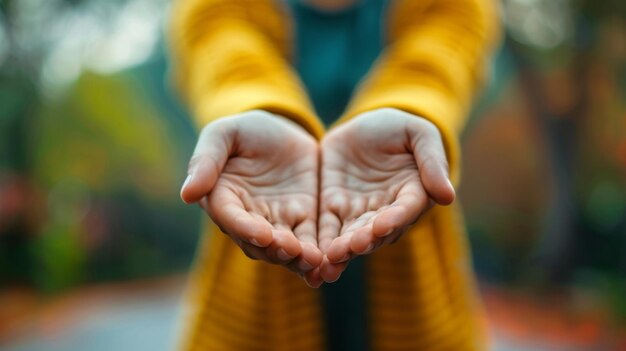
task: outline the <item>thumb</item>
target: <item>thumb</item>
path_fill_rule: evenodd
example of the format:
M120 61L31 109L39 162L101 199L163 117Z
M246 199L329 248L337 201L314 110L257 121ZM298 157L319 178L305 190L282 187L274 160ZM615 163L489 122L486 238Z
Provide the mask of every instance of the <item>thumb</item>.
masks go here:
M441 205L448 205L452 203L456 197L455 190L449 179L449 171L445 149L438 129L430 122L424 120L427 124L419 123L418 129L414 129L411 134L413 152L423 186L430 197L437 203Z
M228 124L218 121L207 125L201 132L197 143L189 164L187 177L182 187L180 195L182 200L188 204L198 202L212 190L216 183L231 153L233 142L233 128Z

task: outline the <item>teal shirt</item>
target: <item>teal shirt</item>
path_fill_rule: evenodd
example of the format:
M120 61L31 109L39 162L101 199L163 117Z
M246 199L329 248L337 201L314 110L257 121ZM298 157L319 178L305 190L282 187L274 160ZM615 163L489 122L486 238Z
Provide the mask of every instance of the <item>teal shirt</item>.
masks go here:
M330 13L321 11L301 3L297 0L291 0L290 4L295 24L295 67L303 82L318 114L326 126L332 124L343 112L349 102L355 88L364 77L382 50L383 44L383 17L385 13L386 0L362 0L356 5L339 12ZM361 257L350 262L349 266L336 283L322 285L322 296L325 315L329 350L355 350L364 351L369 350L366 301L365 258Z
M361 0L356 5L342 11L331 13L318 10L295 0L290 2L294 19L296 31L294 64L305 86L318 114L326 125L331 124L341 115L349 101L355 87L367 73L383 48L383 22L384 10L387 0Z

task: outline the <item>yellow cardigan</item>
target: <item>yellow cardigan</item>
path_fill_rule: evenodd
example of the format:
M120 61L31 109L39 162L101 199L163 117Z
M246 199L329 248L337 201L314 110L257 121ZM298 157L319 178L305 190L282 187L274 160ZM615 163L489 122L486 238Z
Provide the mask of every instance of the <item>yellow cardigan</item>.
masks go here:
M297 75L289 64L292 27L288 13L278 0L180 0L175 4L170 39L177 80L200 127L218 118L253 109L262 109L285 116L299 123L318 139L324 135L324 127L316 116ZM357 91L339 124L365 111L383 107L394 107L428 119L440 128L447 150L453 183L459 184L459 136L473 96L482 81L488 58L499 32L495 0L394 0L388 11L388 38L384 52ZM481 308L476 295L462 220L456 206L432 208L398 243L376 251L368 260L368 311L372 350L483 350L485 345ZM200 247L188 294L186 323L181 350L323 350L325 345L318 291L307 287L297 276L280 267L249 259L212 224Z

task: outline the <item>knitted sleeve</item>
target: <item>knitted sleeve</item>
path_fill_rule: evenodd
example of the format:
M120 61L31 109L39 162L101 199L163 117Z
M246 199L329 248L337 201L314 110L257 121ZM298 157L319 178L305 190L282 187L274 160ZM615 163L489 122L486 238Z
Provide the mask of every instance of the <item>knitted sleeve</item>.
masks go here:
M495 0L398 0L391 4L387 47L369 74L359 87L340 123L366 111L386 107L396 108L428 119L438 127L443 137L449 160L452 181L457 182L459 175L459 134L464 124L471 100L483 79L491 51L499 35L499 22Z
M323 133L323 126L314 113L309 100L296 74L287 61L289 41L290 23L280 3L269 0L180 0L175 3L170 30L170 44L176 81L197 122L201 126L221 117L256 109L260 109L285 116L298 123L319 139Z

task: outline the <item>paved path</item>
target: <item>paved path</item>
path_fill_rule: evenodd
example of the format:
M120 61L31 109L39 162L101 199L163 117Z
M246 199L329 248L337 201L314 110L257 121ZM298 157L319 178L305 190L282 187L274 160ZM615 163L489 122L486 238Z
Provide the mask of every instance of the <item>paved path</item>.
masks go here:
M5 351L138 351L146 350L155 351L167 351L172 350L175 321L177 317L179 294L172 294L163 296L153 296L145 298L135 297L118 301L109 301L102 305L96 307L87 313L80 313L80 320L74 319L67 321L50 321L45 324L64 323L63 327L52 325L32 325L32 333L26 330L22 336L9 345L4 347L0 346L0 350Z
M173 278L164 283L148 284L143 283L127 286L108 288L95 288L65 297L45 308L29 321L22 324L4 344L0 344L0 351L168 351L173 350L175 329L179 310L179 303L184 283L183 278ZM615 347L577 347L572 344L567 345L561 340L561 346L554 345L529 334L513 337L502 330L508 322L492 307L499 305L490 299L486 299L489 311L497 321L492 321L493 351L616 351ZM523 317L521 310L513 313L517 317L516 321L526 329L532 330L529 317ZM514 310L510 300L505 299L505 311Z

